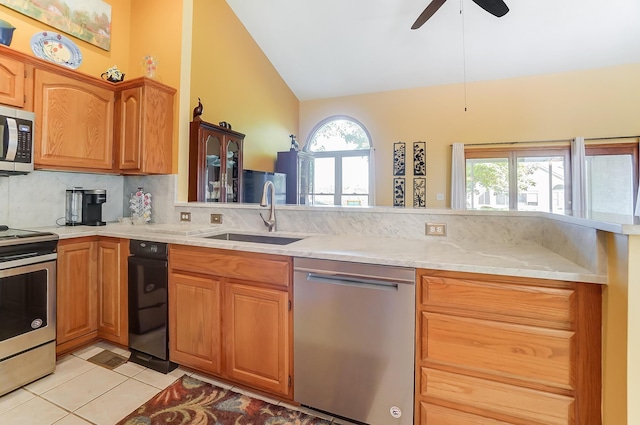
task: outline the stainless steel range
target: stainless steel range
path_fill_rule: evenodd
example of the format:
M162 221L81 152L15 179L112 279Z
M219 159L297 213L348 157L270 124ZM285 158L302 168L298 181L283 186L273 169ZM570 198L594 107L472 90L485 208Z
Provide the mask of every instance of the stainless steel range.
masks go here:
M0 395L4 394L53 372L55 368L56 304L56 251L58 236L53 233L11 229L0 224Z

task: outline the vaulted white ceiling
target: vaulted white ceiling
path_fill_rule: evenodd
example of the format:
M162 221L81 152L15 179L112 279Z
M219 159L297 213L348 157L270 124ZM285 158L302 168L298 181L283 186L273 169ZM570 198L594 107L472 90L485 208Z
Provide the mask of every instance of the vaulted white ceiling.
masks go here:
M447 0L440 10L418 30L410 30L411 25L431 0L226 0L232 9L297 97L304 100L427 86L545 74L640 62L640 0L504 0L511 10L503 18L496 18L483 10L470 0Z

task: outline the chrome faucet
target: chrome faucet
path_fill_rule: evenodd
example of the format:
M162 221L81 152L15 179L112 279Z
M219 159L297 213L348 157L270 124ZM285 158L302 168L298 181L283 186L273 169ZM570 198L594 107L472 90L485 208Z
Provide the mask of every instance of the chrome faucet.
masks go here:
M276 226L275 203L275 187L272 181L266 181L263 187L263 192L260 204L261 207L265 207L269 206L267 200L267 190L270 188L271 201L269 218L265 219L260 212L260 216L262 219L269 232L273 232L276 231Z

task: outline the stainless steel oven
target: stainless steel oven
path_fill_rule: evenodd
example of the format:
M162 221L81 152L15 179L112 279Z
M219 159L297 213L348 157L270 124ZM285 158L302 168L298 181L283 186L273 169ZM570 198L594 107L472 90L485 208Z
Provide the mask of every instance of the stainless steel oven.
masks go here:
M4 394L53 372L55 368L56 306L56 251L58 236L54 234L9 229L5 226L0 226L0 377L0 395Z

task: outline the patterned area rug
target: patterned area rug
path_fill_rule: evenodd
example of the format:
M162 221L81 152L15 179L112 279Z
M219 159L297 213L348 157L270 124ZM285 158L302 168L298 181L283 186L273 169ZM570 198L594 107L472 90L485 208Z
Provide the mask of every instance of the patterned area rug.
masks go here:
M235 425L331 425L331 422L308 415L301 412L295 411L212 385L185 375L115 425Z

